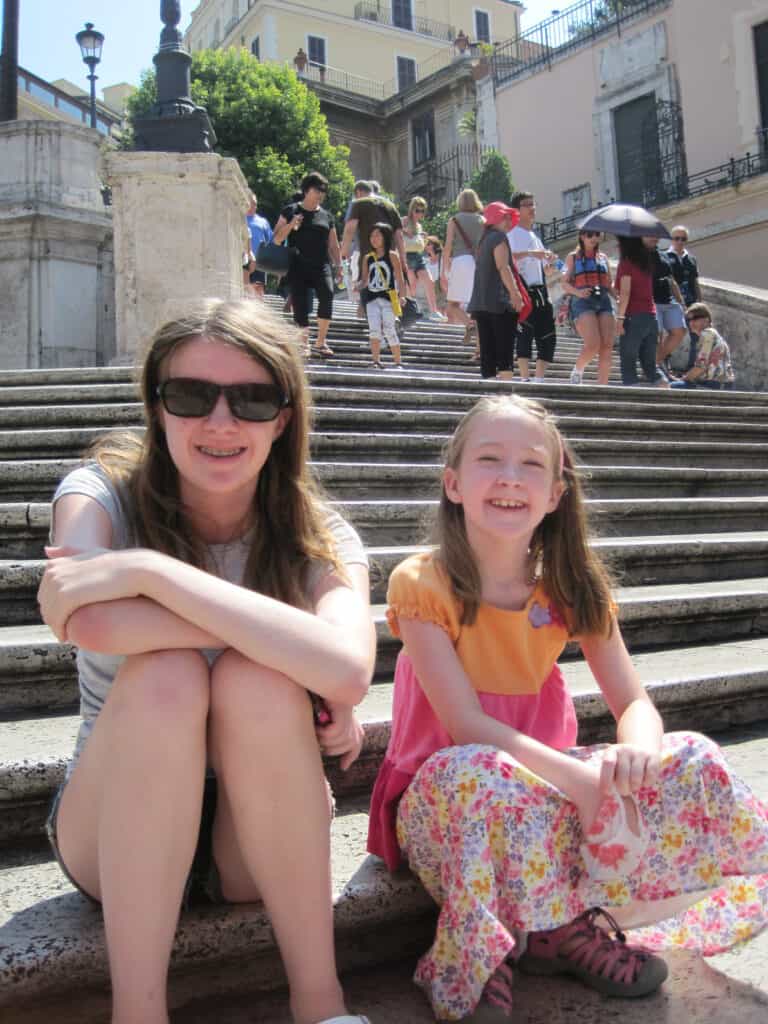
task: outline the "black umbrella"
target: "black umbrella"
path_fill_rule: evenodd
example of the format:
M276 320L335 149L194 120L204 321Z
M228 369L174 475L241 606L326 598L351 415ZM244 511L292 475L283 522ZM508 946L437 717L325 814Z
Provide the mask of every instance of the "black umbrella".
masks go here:
M645 236L663 238L670 238L670 232L654 215L642 207L627 204L613 203L596 210L587 215L578 225L579 231L601 231L621 236L638 237Z

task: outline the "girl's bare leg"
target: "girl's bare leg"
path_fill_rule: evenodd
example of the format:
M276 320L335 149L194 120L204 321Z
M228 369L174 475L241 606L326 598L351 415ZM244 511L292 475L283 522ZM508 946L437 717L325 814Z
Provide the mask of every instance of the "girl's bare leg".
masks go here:
M576 360L574 368L577 372L582 373L586 367L597 354L600 346L600 335L597 316L588 312L583 314L576 320L576 329L583 342L582 350Z
M263 900L272 923L290 985L292 1011L296 1024L310 1024L345 1013L343 994L337 976L334 950L330 858L330 803L307 692L287 677L249 661L231 649L220 657L213 669L209 737L209 751L223 797L224 814L217 814L214 826L213 848L225 898L236 901L253 899L258 892Z
M415 300L417 284L416 276L410 267L406 267L406 280L408 297Z
M119 671L110 694L62 796L57 819L58 845L67 869L90 894L102 900L113 996L112 1024L167 1024L166 977L179 911L198 836L206 757L206 723L209 701L209 669L203 657L194 651L163 651L128 657Z
M421 283L424 289L425 294L430 312L437 313L437 307L434 283L427 270L422 269L417 273L417 278Z
M451 300L447 302L446 311L446 315L450 323L461 324L466 327L471 325L472 321L470 317L462 308L459 302Z
M613 315L601 314L598 319L599 332L600 336L598 362L598 384L607 385L609 380L613 355L613 347L616 329L616 321Z
M671 355L678 347L682 342L686 332L686 328L676 328L669 331L664 338L659 344L657 351L657 363L661 364L665 358Z

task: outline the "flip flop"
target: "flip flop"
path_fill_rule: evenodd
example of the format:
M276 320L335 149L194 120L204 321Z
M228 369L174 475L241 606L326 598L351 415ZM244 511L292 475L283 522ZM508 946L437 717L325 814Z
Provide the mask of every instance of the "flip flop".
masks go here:
M311 351L315 354L325 358L334 356L334 351L326 345L322 346L313 346Z

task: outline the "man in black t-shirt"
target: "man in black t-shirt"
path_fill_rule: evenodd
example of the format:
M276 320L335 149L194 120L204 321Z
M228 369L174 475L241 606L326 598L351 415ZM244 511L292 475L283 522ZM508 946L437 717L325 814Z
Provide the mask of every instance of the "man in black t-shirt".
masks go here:
M301 201L289 204L282 211L275 228L273 241L278 245L287 239L295 253L286 279L292 300L294 322L303 329L305 352L309 352L309 293L314 289L318 299L318 331L314 349L320 356L330 356L334 354L325 341L331 323L334 288L332 260L338 270L341 260L338 241L333 216L320 205L327 193L328 182L319 172L311 172L302 180L301 189L303 197Z
M681 225L677 225L672 229L671 238L672 243L666 253L671 266L673 275L681 291L685 307L702 300L699 279L699 270L696 258L687 250L686 245L689 236L687 228Z
M355 192L356 197L352 205L344 230L341 246L342 258L348 259L352 251L355 235L359 234L359 251L364 256L370 249L370 232L376 223L388 223L392 226L394 246L400 258L402 265L406 266L405 247L402 232L402 220L395 206L383 196L371 194L369 185L367 195L362 187L367 183L357 182Z

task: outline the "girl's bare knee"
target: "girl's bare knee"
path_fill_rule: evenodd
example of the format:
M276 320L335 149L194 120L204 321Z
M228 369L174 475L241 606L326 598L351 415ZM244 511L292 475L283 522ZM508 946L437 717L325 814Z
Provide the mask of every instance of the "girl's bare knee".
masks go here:
M312 712L307 691L284 674L253 661L233 650L228 650L218 658L212 670L210 711L212 725L221 722L234 723L245 722L250 733L256 728L263 732L269 732L292 721L306 720Z
M210 671L205 657L198 650L183 649L148 652L128 657L118 672L110 702L114 713L143 713L167 723L179 724L205 718L208 713L210 698Z

